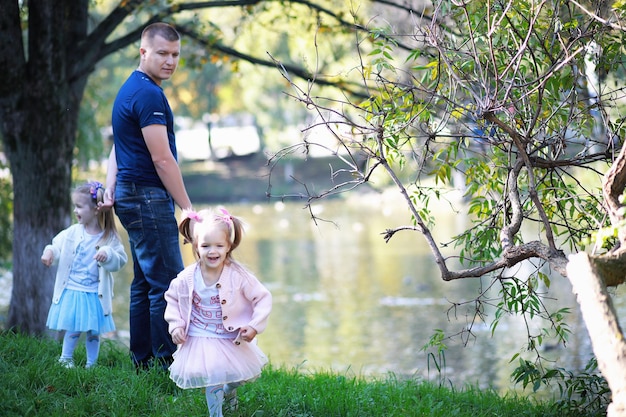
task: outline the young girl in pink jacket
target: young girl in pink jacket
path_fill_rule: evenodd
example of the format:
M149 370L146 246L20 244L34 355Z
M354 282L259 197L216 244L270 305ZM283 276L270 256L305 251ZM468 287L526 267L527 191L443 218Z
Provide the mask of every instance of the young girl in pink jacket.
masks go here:
M170 371L170 377L180 388L195 388L206 387L206 399L211 417L222 417L222 404L226 401L230 407L237 407L236 388L246 382L257 378L268 359L256 344L255 336L265 329L272 306L272 298L270 293L253 274L233 259L232 253L242 240L243 224L239 218L232 216L223 208L197 212L185 211L179 229L186 241L191 242L198 261L184 269L171 283L165 297L167 304L165 316L172 339L178 346Z

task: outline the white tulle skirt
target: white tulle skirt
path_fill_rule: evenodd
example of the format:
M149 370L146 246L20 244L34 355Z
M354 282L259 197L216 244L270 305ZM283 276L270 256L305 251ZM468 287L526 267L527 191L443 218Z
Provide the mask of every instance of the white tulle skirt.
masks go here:
M65 330L79 332L84 332L91 331L94 333L103 334L115 331L115 326L111 315L105 316L97 293L93 292L85 292L66 289L62 293L58 304L52 303L48 315L46 324L49 329L54 330Z
M178 347L178 349L174 354L174 360L169 369L171 379L181 388L198 388L236 382L243 382L253 380L259 376L263 367L268 361L266 356L257 345L255 339L252 343L242 342L238 345L234 344L232 339L188 336L186 342Z

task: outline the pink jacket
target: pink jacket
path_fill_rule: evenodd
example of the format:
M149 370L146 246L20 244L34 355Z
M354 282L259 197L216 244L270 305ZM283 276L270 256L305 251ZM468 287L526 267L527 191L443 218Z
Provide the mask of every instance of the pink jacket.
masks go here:
M226 330L235 331L246 325L253 327L259 333L264 332L272 306L272 297L270 293L254 275L241 266L235 263L225 265L217 284L222 310L222 321ZM197 262L183 269L171 283L165 294L165 299L167 303L164 316L169 325L170 334L177 328L184 328L186 337L188 333L191 314L195 271L200 267Z

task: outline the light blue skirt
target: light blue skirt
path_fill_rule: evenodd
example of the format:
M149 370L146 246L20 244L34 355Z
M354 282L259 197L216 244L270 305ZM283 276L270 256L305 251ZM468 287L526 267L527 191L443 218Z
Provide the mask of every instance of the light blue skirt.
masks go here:
M105 316L97 293L93 292L86 292L67 289L63 291L58 304L53 303L50 308L46 324L49 329L54 330L65 330L77 332L84 332L91 331L95 334L101 334L115 331L115 326L113 320L112 315Z

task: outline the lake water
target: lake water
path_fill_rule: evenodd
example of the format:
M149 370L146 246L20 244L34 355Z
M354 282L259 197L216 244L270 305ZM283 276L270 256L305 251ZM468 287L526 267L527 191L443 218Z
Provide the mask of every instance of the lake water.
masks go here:
M316 215L332 222L312 220L303 203L270 203L227 206L230 212L245 219L249 226L235 257L253 271L272 292L275 301L267 330L258 337L259 344L274 366L298 367L306 371L330 370L345 375L375 377L392 373L400 377L439 378L432 355L422 349L437 328L449 335L458 334L473 317L472 304L463 304L487 288L489 280L469 279L444 283L421 235L414 232L399 233L387 244L381 236L385 229L410 224L410 218L403 206L393 199L377 196L346 200L327 201L313 207ZM518 317L504 317L493 337L489 328L494 309L486 306L487 323L477 321L472 329L475 338L462 335L446 341L445 362L442 370L447 382L459 387L470 384L504 390L511 389L510 375L516 364L509 364L510 358L524 346L527 326L533 329L538 323L526 323ZM572 333L567 347L553 346L543 352L546 357L558 360L557 364L570 369L582 369L591 355L591 346L567 279L555 275L550 291L556 306L574 308L569 325ZM115 285L114 313L120 341L126 342L128 335L128 290L133 269L130 263L117 275ZM464 226L462 218L440 219L434 233L439 242L447 241ZM184 245L185 265L194 261L189 245ZM617 309L625 310L618 297Z

